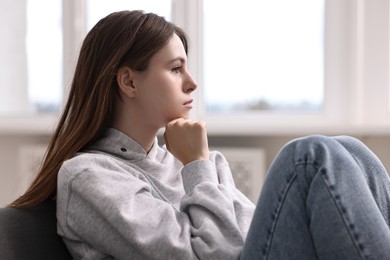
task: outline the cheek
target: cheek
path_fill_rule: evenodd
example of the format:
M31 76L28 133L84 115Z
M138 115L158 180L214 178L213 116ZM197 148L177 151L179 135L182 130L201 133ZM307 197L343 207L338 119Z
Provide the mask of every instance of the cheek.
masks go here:
M162 80L157 83L155 87L155 91L154 95L156 99L160 99L171 100L175 99L175 96L177 96L177 91L178 91L175 87L176 85L174 84L176 83L171 80L164 78Z
M170 107L173 107L176 102L175 100L180 90L178 86L177 79L175 79L175 75L169 74L170 72L165 73L157 73L152 77L148 78L148 80L144 81L142 87L145 88L141 90L143 97L143 99L148 100L149 105L153 101L153 107L162 109L163 107L167 109Z

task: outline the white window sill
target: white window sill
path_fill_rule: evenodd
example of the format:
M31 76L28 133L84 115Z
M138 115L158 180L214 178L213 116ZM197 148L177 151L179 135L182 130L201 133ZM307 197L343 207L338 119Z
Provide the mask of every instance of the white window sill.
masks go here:
M25 116L0 116L0 134L3 135L48 135L52 134L57 123L57 116L51 115L27 115Z

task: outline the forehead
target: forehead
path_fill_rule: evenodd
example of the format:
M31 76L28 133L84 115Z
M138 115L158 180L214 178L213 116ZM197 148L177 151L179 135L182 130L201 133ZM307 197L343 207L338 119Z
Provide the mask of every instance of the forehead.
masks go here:
M183 43L182 42L179 37L175 34L173 34L173 35L165 46L155 53L156 54L152 57L151 62L157 61L162 62L168 62L174 59L178 59L186 60L186 54Z

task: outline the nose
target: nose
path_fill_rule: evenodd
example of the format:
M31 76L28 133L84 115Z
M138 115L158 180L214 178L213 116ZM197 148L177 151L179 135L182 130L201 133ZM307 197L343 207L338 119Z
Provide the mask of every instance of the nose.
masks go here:
M186 79L184 83L184 92L189 94L196 90L197 86L197 84L193 77L192 76L189 72L187 72Z

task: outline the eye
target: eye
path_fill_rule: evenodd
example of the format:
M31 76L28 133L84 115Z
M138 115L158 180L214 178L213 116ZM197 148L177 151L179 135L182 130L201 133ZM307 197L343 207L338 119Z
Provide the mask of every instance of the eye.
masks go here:
M177 66L171 69L171 71L175 73L179 73L182 67L183 66Z

